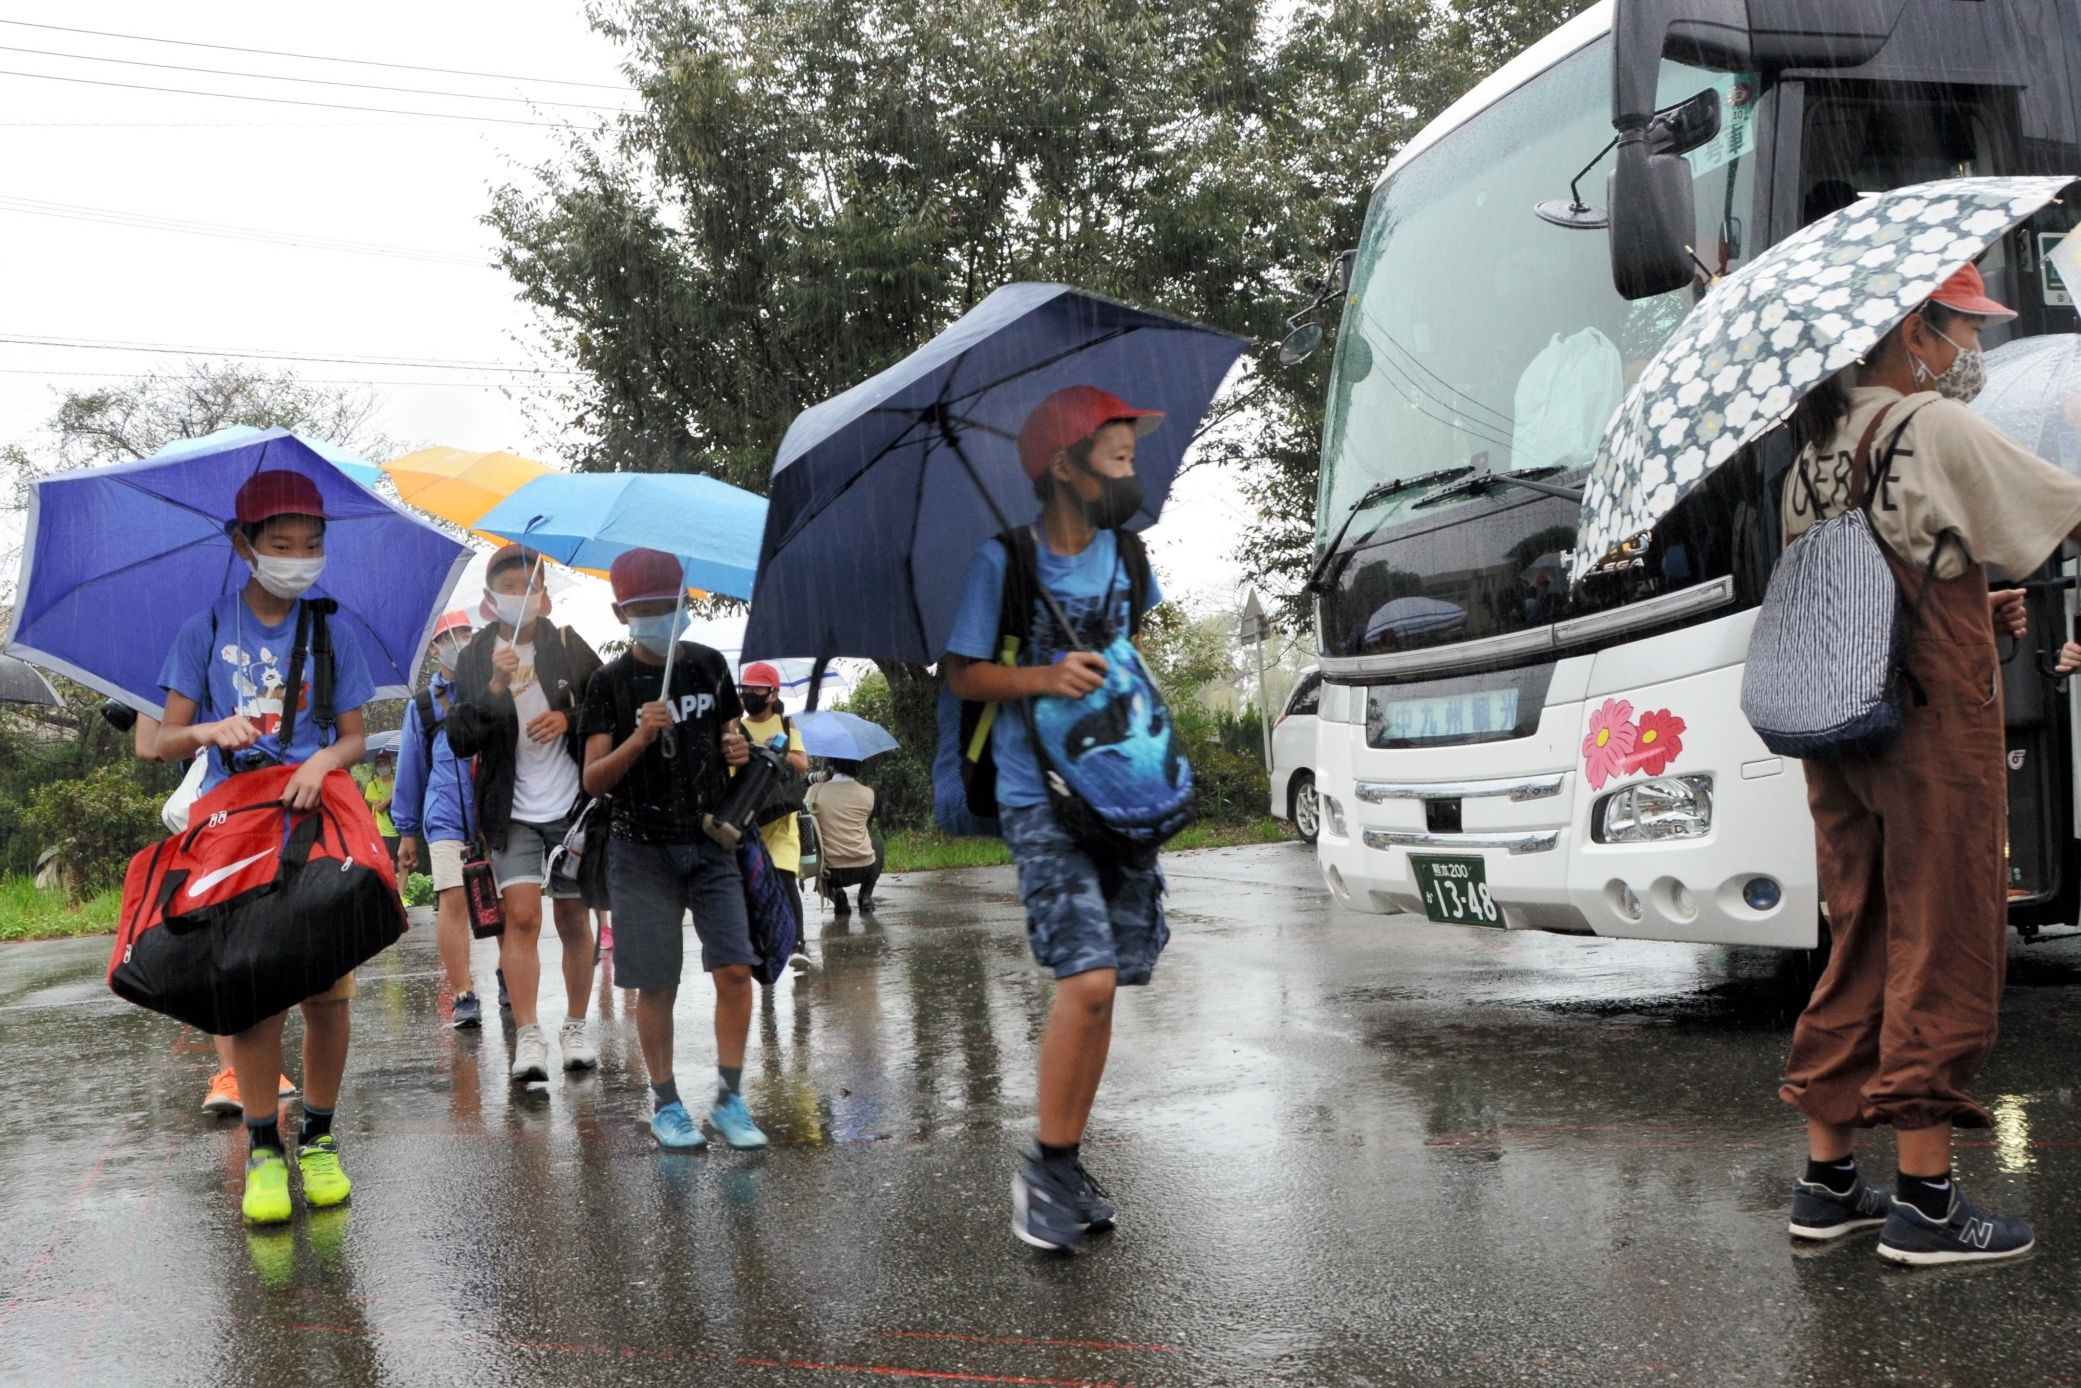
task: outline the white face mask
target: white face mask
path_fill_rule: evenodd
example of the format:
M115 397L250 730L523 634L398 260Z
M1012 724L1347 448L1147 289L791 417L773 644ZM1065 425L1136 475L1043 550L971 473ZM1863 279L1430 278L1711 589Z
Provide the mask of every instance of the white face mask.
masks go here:
M434 645L434 652L437 663L444 673L452 674L462 651L466 648L466 643L454 640L442 640Z
M323 572L327 561L323 557L300 559L258 554L250 561L254 576L266 591L280 599L291 600L301 597Z
M542 594L538 591L521 595L502 594L486 589L486 599L499 621L516 630L532 622L541 615Z

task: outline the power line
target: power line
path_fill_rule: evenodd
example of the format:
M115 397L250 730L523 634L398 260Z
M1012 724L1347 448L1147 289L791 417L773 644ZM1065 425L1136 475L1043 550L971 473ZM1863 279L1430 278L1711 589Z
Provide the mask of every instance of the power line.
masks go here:
M489 123L542 128L561 128L557 122L526 120L521 118L402 110L288 98L206 91L14 70L0 69L0 75L112 88L264 103L426 118L473 123Z
M472 370L518 374L576 374L569 368L533 367L499 363L352 355L328 355L273 351L237 351L181 345L9 334L0 336L0 344L67 349L121 351L223 358L403 367L448 370Z
M437 263L484 267L490 262L484 257L414 248L184 220L137 213L0 195L0 211L64 218L142 229L208 236L295 247L375 255Z
M0 18L0 24L89 36L319 62L326 62L544 85L561 85L626 93L626 87L609 84L542 77L523 78L511 75L361 59L253 48L107 31Z
M404 380L372 380L360 378L323 378L296 376L298 384L400 388L453 388L487 390L507 389L509 383L495 382ZM55 371L39 368L0 368L0 374L38 376L50 379L137 379L138 372L122 372Z
M538 101L527 97L471 93L222 69L24 47L0 44L0 51L57 58L253 80L264 80L478 101L489 101L528 105L545 105L584 110L619 112L623 107L549 100Z

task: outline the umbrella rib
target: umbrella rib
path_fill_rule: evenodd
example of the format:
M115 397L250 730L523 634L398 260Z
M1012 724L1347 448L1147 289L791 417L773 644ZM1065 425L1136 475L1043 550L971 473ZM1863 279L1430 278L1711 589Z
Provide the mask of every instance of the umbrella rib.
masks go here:
M904 444L913 432L928 421L929 413L919 413L910 425L866 462L829 498L811 510L807 510L798 517L787 533L774 546L775 556L783 549L826 509L834 504L857 484L881 461L898 447Z
M1044 370L1074 356L1141 330L1140 324L1114 329L1090 341L1083 343L956 396L949 396L943 387L941 405L949 407L958 402L970 401L1010 383Z

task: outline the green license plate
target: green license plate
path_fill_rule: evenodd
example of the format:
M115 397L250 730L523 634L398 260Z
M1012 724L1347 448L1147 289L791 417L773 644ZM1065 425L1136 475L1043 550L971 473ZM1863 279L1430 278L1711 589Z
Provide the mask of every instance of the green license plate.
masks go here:
M1484 861L1480 858L1412 856L1410 860L1428 917L1435 922L1484 926L1501 928L1504 924L1501 912L1491 897L1486 884Z

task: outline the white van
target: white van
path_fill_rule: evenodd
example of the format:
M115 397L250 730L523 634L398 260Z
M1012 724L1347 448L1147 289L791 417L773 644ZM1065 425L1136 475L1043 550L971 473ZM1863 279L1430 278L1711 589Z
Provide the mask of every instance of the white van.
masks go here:
M1322 679L1317 667L1309 666L1300 674L1274 726L1271 737L1270 812L1274 817L1292 821L1304 842L1315 844L1320 826L1315 786L1317 725Z

